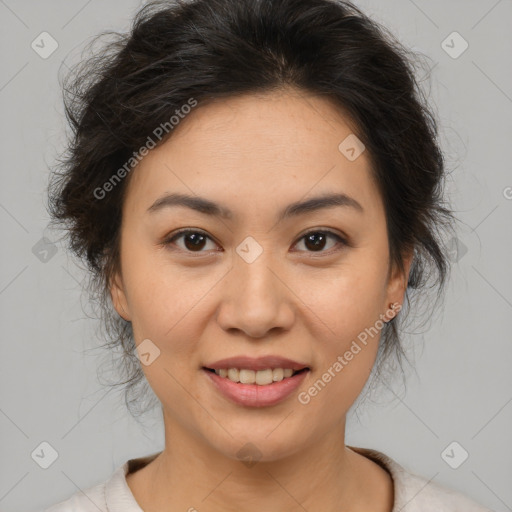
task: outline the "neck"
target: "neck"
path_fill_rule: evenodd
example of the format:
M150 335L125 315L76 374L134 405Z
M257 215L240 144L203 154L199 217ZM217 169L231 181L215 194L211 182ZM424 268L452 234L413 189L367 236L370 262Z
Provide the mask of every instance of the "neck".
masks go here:
M392 481L389 474L374 462L346 447L344 443L344 426L303 448L277 460L269 460L265 456L251 462L225 456L201 438L171 422L166 421L166 447L157 458L146 467L127 477L128 483L137 501L146 512L173 512L179 510L198 510L212 512L237 512L241 510L249 512L284 512L302 509L309 510L337 511L341 508L356 512L367 510L378 512L391 512L393 499Z

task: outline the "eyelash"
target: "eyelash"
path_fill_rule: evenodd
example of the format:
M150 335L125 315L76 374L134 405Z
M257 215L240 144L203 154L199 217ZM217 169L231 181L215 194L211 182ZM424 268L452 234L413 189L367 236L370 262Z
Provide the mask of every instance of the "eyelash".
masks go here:
M201 234L210 240L215 242L208 234L201 230L195 229L184 228L172 234L162 242L162 246L168 247L179 238L183 235L192 233L197 234ZM348 246L348 241L338 234L330 230L322 229L314 229L303 234L294 245L311 234L320 234L328 235L336 239L338 243L344 246ZM301 251L304 252L308 252L313 255L318 254L330 254L340 249L332 248L326 251ZM177 249L190 254L197 254L198 256L208 251L191 251L179 248Z

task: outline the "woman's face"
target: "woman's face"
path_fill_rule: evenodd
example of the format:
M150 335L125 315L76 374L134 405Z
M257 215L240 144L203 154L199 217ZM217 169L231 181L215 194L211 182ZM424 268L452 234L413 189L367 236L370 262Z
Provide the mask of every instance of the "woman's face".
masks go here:
M388 243L383 202L371 177L369 155L355 146L351 138L341 144L353 131L342 116L328 100L290 90L262 95L248 95L199 106L175 127L171 138L145 156L131 175L124 203L121 233L121 270L110 290L118 314L131 321L145 375L162 404L166 428L176 436L186 436L230 458L237 458L247 450L254 450L262 460L274 460L295 453L327 435L344 429L345 415L366 383L377 354L383 315L389 314L389 302L402 302L406 279L395 271L388 277ZM257 378L261 384L236 383L207 369L234 368L245 370L237 375L243 380ZM161 198L177 194L190 198L189 206ZM278 369L306 369L290 378ZM320 198L335 194L340 197L327 203ZM214 203L216 207L200 205L199 200ZM239 357L249 359L227 362L221 360ZM184 227L192 233L175 234Z

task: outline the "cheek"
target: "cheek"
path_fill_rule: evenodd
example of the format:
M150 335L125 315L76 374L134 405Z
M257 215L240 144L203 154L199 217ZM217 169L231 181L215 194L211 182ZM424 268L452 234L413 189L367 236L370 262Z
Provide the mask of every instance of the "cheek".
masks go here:
M357 337L364 329L372 326L383 312L382 304L385 293L385 287L386 267L373 261L363 261L363 258L354 258L358 263L349 262L349 258L336 269L319 279L303 279L298 295L305 298L304 302L324 325L327 338L338 343L345 343Z
M369 377L377 355L383 323L379 318L380 311L377 306L379 294L364 293L361 287L357 292L351 292L349 288L337 288L336 292L331 289L329 296L334 300L324 301L322 310L319 315L324 323L328 325L329 329L322 329L322 336L315 337L315 351L317 358L317 365L300 404L309 403L308 410L322 415L328 425L338 422L341 412L346 413L360 394ZM312 298L311 300L318 304L319 298ZM363 301L363 306L359 303L359 299Z
M205 294L205 289L208 285L204 281L191 279L187 273L167 264L161 253L156 253L151 250L136 247L127 243L123 261L123 277L127 292L127 299L130 310L133 330L135 339L138 343L145 339L153 340L160 348L165 343L165 350L175 353L188 352L193 346L194 332L187 332L187 327L191 327L189 318L200 306L201 297Z
M333 411L339 410L340 406L350 406L362 389L369 376L377 354L383 323L379 316L383 313L382 306L383 294L385 290L385 267L374 262L363 261L360 257L357 264L345 265L335 273L336 277L329 280L324 280L321 287L310 287L301 291L307 299L306 303L319 320L318 324L323 326L315 339L319 366L317 370L315 389L311 390L312 394L324 395L318 401L318 405L333 407Z

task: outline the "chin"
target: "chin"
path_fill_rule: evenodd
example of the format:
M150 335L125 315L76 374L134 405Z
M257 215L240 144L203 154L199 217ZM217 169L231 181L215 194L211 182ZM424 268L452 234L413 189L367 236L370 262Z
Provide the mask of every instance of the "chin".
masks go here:
M237 426L231 429L227 423L223 425L232 437L223 431L223 436L211 439L211 429L205 433L206 440L212 448L227 458L240 460L247 463L248 467L255 461L266 462L281 460L291 456L300 451L308 443L302 427L301 432L291 432L289 427L278 432L283 427L284 423L276 428L279 422L261 422L259 428L254 428L255 419L252 418L252 427L245 428L243 423L237 422Z

